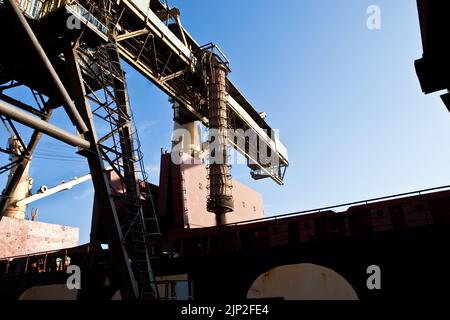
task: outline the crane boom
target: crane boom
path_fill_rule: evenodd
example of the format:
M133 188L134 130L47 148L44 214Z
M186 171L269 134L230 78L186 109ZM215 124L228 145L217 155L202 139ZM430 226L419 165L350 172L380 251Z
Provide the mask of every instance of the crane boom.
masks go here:
M27 205L31 203L47 197L59 192L69 190L75 186L84 182L91 180L91 176L92 175L88 174L81 177L77 177L67 182L63 182L57 186L52 188L48 189L41 187L41 191L33 195L20 200L16 202L15 206L20 206Z
M174 19L174 24L168 26L158 17L157 13L168 12L166 21L170 19L170 8L158 1L138 0L131 1L125 0L123 4L123 22L127 19L126 12L131 15L126 22L130 22L134 19L140 19L139 28L133 28L131 23L122 23L130 29L123 28L118 38L118 48L123 58L138 71L153 82L181 104L196 120L201 120L207 127L209 123L205 106L206 100L200 88L196 90L194 86L187 91L180 82L186 82L186 75L191 71L197 76L202 77L201 52L206 49L215 49L225 62L228 63L227 58L216 46L210 44L202 48L179 23L179 19ZM283 183L285 169L289 164L287 150L272 129L231 81L227 78L228 102L229 112L234 124L233 129L242 129L257 137L256 145L257 153L267 152L272 160L264 163L249 150L252 146L242 148L236 141L230 140L230 144L246 157L255 177L270 177L279 184ZM167 52L167 56L176 57L176 61L167 63L173 69L159 73L152 64L150 56L156 52ZM155 42L152 48L155 52L144 47L139 48L139 52L136 51L138 41L150 37L155 34L160 43ZM149 31L139 33L139 29ZM145 30L140 26L145 23Z
M92 5L92 1L82 0L55 1L49 0L39 10L35 9L41 1L28 1L20 4L28 18L40 19L62 9L76 17L100 38L106 41L111 32L116 34L115 38L120 56L137 71L156 85L177 102L182 109L181 116L176 120L182 123L198 120L209 128L208 99L205 85L207 69L204 60L206 50L213 52L214 56L227 65L229 61L220 49L211 43L201 47L189 34L181 24L178 10L156 0L135 0L109 1L109 9L111 13L108 18L108 25L102 19L101 14L86 9ZM245 157L255 179L270 177L279 184L283 184L285 171L289 164L287 148L282 143L273 129L231 81L227 77L227 104L230 130L243 130L249 142L241 143L232 135L228 142ZM248 139L249 135L255 139Z

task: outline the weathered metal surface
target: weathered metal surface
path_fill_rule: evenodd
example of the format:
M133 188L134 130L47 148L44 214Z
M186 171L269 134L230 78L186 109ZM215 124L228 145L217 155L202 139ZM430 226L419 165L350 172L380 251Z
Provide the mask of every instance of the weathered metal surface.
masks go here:
M192 228L198 228L215 226L216 222L214 214L207 211L205 204L205 200L208 196L207 183L208 185L206 166L201 164L197 165L182 164L180 168L183 179L183 186L185 191L182 194L185 212L185 224ZM262 218L264 214L263 202L261 194L236 180L229 181L233 184L232 194L234 201L234 211L225 213L224 220L228 223L233 223L248 220Z
M9 204L9 200L11 199L11 196L15 191L20 182L23 178L29 165L31 160L31 156L36 148L43 134L38 130L34 130L34 131L27 146L25 151L26 155L22 158L20 163L14 168L14 173L8 177L8 181L6 187L3 191L3 198L0 199L0 219ZM47 122L51 115L51 110L42 119Z
M145 23L150 36L133 37L142 30L142 24L138 24L133 30L130 23L130 29L118 35L120 40L130 36L129 41L121 41L118 45L121 55L128 63L180 103L182 107L192 114L209 127L208 111L202 85L198 86L198 82L202 80L204 70L200 60L202 49L183 29L180 38L176 36L174 32L160 20L153 10L149 10L149 1L128 1L124 0L123 4L126 12ZM248 130L256 136L262 147L258 152L263 152L263 148L268 148L274 157L267 163L263 163L248 150L237 145L230 139L229 143L247 158L256 179L268 177L282 185L286 168L289 164L287 149L273 132L271 128L230 80L226 79L228 90L227 103L227 108L234 120L232 129L239 129ZM186 89L186 82L192 78L197 79ZM144 38L148 38L144 42L144 46L138 42ZM159 4L159 10L164 11L164 5ZM185 73L185 76L178 76Z
M119 219L117 207L112 196L112 192L109 179L105 170L105 162L102 157L102 151L97 143L98 139L96 134L91 107L86 97L87 95L80 64L77 62L82 59L82 54L77 50L80 48L72 48L68 46L65 55L71 72L70 77L71 81L71 85L74 101L89 129L89 138L92 143L92 152L86 153L86 157L88 161L95 190L95 196L100 206L98 214L93 213L92 224L91 242L98 243L102 240L106 240L111 250L115 268L120 275L119 280L122 298L130 300L139 298L139 286L137 282L131 266L131 261L127 246L125 242L121 222ZM100 239L97 234L101 232L106 239Z
M182 230L186 228L190 230L199 228L212 227L216 225L215 215L207 211L205 200L208 196L208 190L207 169L205 164L183 164L179 165L171 163L170 154L163 154L161 160L160 184L158 196L158 217L165 222L166 228L173 230ZM261 194L236 180L233 180L234 211L225 214L225 220L229 223L235 223L248 220L263 218L264 214L263 200ZM164 232L168 231L164 228Z
M25 213L27 208L27 204L15 204L16 201L25 197L29 196L32 188L32 180L29 175L29 167L30 163L28 163L21 174L14 189L14 191L8 194L3 194L3 196L8 198L7 200L9 204L3 212L5 216L18 219L25 219ZM21 145L17 138L11 137L9 140L9 148L14 154L11 158L12 161L20 160L20 156L23 157L26 152L21 146ZM13 183L14 177L18 168L20 167L16 166L11 169L7 182L7 186Z
M64 106L67 113L72 122L81 134L88 131L87 127L80 115L67 91L44 50L39 42L39 41L21 11L15 0L7 0L12 8L15 15L28 38L27 40L31 42L33 45L41 64L44 65L49 74L54 86L59 92L60 96L64 102Z
M449 286L450 279L447 275L450 262L448 256L442 255L450 238L450 191L436 192L368 203L364 201L359 205L340 213L327 212L316 214L278 217L264 222L244 223L234 226L184 230L168 234L168 240L174 242L162 245L162 251L157 252L162 259L155 259L155 274L159 280L186 280L177 275L186 275L193 288L193 299L198 300L223 299L245 299L251 286L259 276L277 267L294 264L313 264L333 270L348 282L361 300L398 298L398 296L413 298L426 296L440 297L442 290ZM0 260L0 296L12 299L18 298L26 289L36 285L36 277L31 274L31 270L24 271L27 260L34 256L18 258L11 262ZM85 272L95 272L97 279L104 279L110 267L105 261L110 261L108 252L84 246L48 254L47 262L70 255L72 263L81 266ZM117 284L100 282L79 292L84 296L99 299L111 299L117 290ZM39 279L43 279L39 285L58 283L65 284L67 277L64 270L57 272L50 262L46 267L42 266ZM369 276L366 272L368 265L377 264L382 268L382 290L369 290L365 282ZM391 217L390 208L399 208L406 221L422 214L421 224L403 226ZM301 281L296 277L282 287L282 291L302 292ZM297 229L288 227L296 224L304 226L306 231L312 230L311 236L304 241ZM378 211L383 209L389 221L384 224L390 229L379 229L384 218ZM324 278L320 274L310 286L319 287ZM340 224L337 218L346 220L353 216L358 218L351 223ZM333 277L326 272L325 281L329 286ZM344 298L339 293L327 296L337 299ZM46 258L45 253L35 257ZM337 228L330 228L334 223ZM92 265L98 266L93 271ZM429 216L433 219L430 225ZM379 218L379 223L373 223ZM92 264L86 261L98 262ZM278 240L272 241L273 236Z
M92 145L88 141L80 137L63 130L58 127L38 118L7 103L0 100L0 114L4 115L10 118L48 135L56 139L60 140L69 144L73 146L77 146L81 148L88 149Z
M121 294L125 299L142 297L146 294L138 291L146 283L140 278L147 270L132 270L130 259L135 267L146 260L151 283L151 270L145 230L136 228L139 215L131 216L140 205L139 187L134 193L135 186L133 145L129 124L131 113L129 109L124 76L113 71L121 71L118 53L158 85L164 88L192 114L208 124L208 111L204 65L200 60L212 47L200 47L184 31L179 22L179 13L175 10L171 11L176 17L179 29L175 32L158 17L159 11L169 9L160 2L149 2L150 7L136 7L131 1L70 1L46 1L44 6L40 7L34 2L35 8L30 11L27 3L24 16L14 1L9 0L9 8L2 8L2 23L13 26L20 42L1 56L2 72L0 76L3 84L14 80L48 98L49 109L64 106L68 115L84 138L72 135L41 120L3 103L1 113L10 118L63 141L81 148L80 153L87 158L92 174L101 216L94 216L93 231L93 241L104 240L96 232L95 227L103 232L112 251L116 270L120 277ZM116 111L122 118L115 122L116 127L103 138L97 139L92 120L92 112L86 98L96 101L95 91L112 87L114 92L108 92L119 106ZM128 171L123 174L127 199L134 198L124 212L129 214L122 222L110 196L110 186L104 171L104 161L118 162L116 167L118 174ZM221 197L210 208L221 214L232 209L231 195L219 179L213 182L214 194ZM258 126L265 129L269 128L259 115L231 85L232 94ZM120 155L112 160L105 155L107 147L104 142L117 133L120 137ZM72 29L67 27L67 12L82 21L81 27ZM101 71L109 77L105 82L99 81L97 72L87 72L93 61L98 64L92 69ZM225 166L212 171L212 175L230 178ZM106 41L112 53L104 59L98 55ZM229 111L227 102L224 97L220 102L221 117ZM140 232L143 238L138 240L143 246L142 250L137 250L137 241L127 239L127 235L133 238ZM91 13L87 20L83 20L80 14L80 7ZM23 52L30 51L30 61L22 58ZM118 51L114 45L116 35L120 39ZM233 123L244 124L238 114ZM107 108L111 105L99 102L99 106ZM224 76L221 85L229 84ZM135 284L135 278L139 279L140 288ZM77 3L77 10L71 7L72 3ZM133 33L144 28L149 31ZM39 72L30 72L35 66ZM222 124L219 129L224 130L227 126ZM145 252L140 257L137 252ZM100 70L106 66L108 70Z
M79 237L79 229L77 228L54 224L45 223L27 220L21 220L4 216L0 222L0 237L2 241L0 248L0 258L17 256L40 252L42 252L74 247L78 245Z
M355 205L343 212L337 213L330 209L316 210L297 215L272 217L264 219L257 219L234 223L217 228L208 228L193 230L173 229L170 233L169 240L165 247L172 247L177 241L189 239L193 246L180 248L177 254L181 256L204 255L227 252L239 252L243 250L256 250L286 246L296 246L307 245L316 241L348 239L352 237L370 236L383 232L402 232L409 229L422 228L438 224L450 224L450 190L438 192L376 202L368 204ZM217 243L208 250L198 250L194 248L195 244L208 243ZM233 236L229 242L223 240L223 233L228 233Z
M213 212L216 216L217 225L225 224L225 214L233 211L234 205L232 191L232 184L231 180L227 146L228 136L228 125L226 80L227 74L227 70L225 66L220 64L211 63L211 72L209 76L209 82L208 86L209 94L209 159L208 172L209 182L208 186L209 190L209 194L207 200L207 208L209 212Z

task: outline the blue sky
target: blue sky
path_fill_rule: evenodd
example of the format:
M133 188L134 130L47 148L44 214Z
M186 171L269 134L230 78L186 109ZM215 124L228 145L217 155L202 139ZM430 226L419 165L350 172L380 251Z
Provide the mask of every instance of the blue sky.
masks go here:
M328 0L244 1L231 0L211 1L202 0L169 2L181 9L183 25L200 44L213 42L219 45L231 61L231 79L259 111L265 111L272 127L279 129L281 139L288 148L291 165L286 174L285 185L280 187L270 180L253 181L246 166L238 165L232 168L233 176L263 194L267 216L449 184L450 172L447 167L450 160L450 117L438 95L426 96L422 94L414 68L414 60L421 58L421 44L415 0L348 0L344 1ZM158 183L160 147L169 148L172 126L172 112L168 98L153 85L126 66L131 103L143 146L146 167L152 182ZM89 182L66 192L32 204L40 209L40 220L80 227L81 242L87 242L89 235L93 191ZM81 158L71 158L75 150L49 138L44 138L31 168L36 188L44 183L49 186L89 172ZM368 30L366 8L374 3L381 8L382 30ZM63 113L58 110L52 122L70 128ZM55 151L65 155L64 161L43 159ZM6 132L0 128L1 142L5 146Z

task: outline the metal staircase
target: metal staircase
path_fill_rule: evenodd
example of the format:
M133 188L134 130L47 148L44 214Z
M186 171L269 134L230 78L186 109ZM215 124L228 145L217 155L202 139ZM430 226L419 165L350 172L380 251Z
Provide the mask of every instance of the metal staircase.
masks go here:
M150 189L146 180L147 175L143 166L142 156L138 134L133 124L132 114L129 105L125 76L121 67L118 52L114 43L110 42L94 50L80 50L81 64L86 75L85 85L87 89L87 98L97 106L93 110L93 114L104 124L108 125L108 133L98 140L103 160L111 166L120 183L112 182L114 192L110 195L114 200L118 209L124 244L131 262L132 269L139 284L139 295L141 299L154 299L158 297L157 288L152 269L149 243L160 233L152 196ZM144 205L148 214L144 216Z

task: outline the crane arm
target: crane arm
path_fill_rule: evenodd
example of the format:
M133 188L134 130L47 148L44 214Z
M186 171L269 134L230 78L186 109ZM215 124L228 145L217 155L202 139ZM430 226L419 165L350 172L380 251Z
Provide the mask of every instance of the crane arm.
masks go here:
M15 206L20 206L27 205L31 203L47 197L56 193L72 189L75 186L87 181L91 179L91 175L89 174L79 177L78 177L66 182L64 182L59 185L49 189L48 190L45 186L41 187L40 192L33 195L20 200L15 203Z

